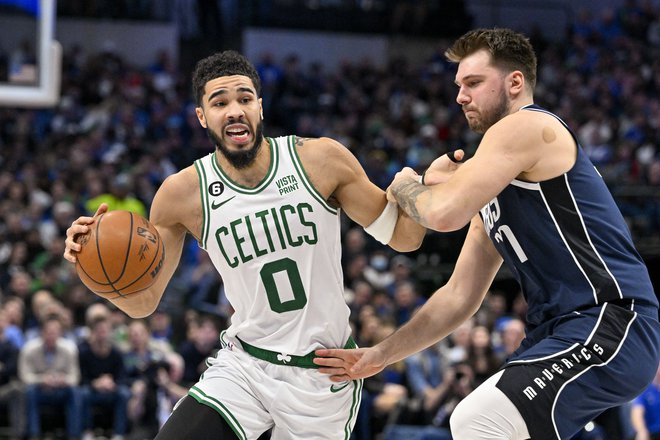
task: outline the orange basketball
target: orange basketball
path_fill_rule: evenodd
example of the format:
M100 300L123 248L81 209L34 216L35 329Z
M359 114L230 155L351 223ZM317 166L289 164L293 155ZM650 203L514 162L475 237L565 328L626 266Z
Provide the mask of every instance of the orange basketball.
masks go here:
M116 299L135 294L150 287L156 280L164 260L164 246L156 229L146 218L128 211L117 210L101 214L90 226L90 232L77 237L77 242L83 245L77 256L76 268L81 281L96 294L107 299Z

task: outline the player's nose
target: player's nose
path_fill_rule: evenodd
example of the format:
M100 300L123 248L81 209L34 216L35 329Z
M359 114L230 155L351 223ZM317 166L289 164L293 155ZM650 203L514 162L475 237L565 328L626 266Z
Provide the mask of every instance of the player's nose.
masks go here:
M239 119L245 115L245 113L242 107L239 103L235 101L230 101L232 102L229 102L226 108L226 117L229 119Z
M469 103L470 99L469 95L465 92L465 89L462 85L459 89L456 99L456 101L459 105L463 105Z

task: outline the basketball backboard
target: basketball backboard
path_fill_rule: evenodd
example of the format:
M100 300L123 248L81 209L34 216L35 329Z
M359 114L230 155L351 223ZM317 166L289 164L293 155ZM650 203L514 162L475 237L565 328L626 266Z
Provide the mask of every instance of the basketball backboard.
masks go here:
M58 42L54 40L54 31L56 12L56 0L0 0L0 106L11 107L45 107L54 106L59 101L61 74L62 49Z

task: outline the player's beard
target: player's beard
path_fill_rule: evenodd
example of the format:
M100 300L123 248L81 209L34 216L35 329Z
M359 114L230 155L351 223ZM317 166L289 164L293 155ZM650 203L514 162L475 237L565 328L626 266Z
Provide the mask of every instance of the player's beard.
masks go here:
M482 111L478 113L478 118L471 120L472 119L467 119L470 128L474 131L481 134L485 133L490 127L509 114L510 106L506 94L502 91L494 107L488 110Z
M254 142L251 148L235 151L230 151L222 141L220 136L210 128L207 128L207 134L216 147L216 148L229 162L235 169L242 169L248 167L254 162L261 147L263 136L263 123L260 121L257 125L254 138Z

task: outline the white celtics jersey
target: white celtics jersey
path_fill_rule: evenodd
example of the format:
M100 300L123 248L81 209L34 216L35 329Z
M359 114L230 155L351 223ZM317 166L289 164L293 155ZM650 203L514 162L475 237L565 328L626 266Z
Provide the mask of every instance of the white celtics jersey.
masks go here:
M227 297L234 309L227 335L230 339L236 336L247 343L268 350L302 356L320 347L343 347L350 334L348 319L350 312L343 298L343 276L340 262L341 254L340 221L338 210L330 206L309 182L296 151L293 136L268 139L271 152L270 167L264 179L254 188L243 187L230 179L219 166L213 153L194 162L200 181L204 219L200 244L207 252L223 279Z

